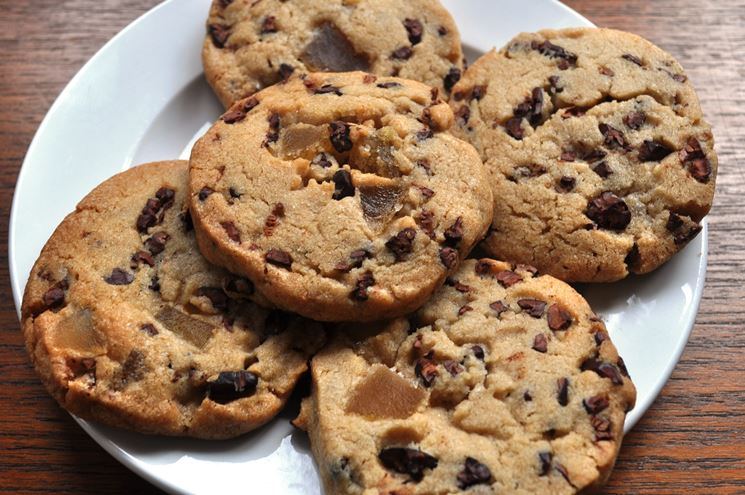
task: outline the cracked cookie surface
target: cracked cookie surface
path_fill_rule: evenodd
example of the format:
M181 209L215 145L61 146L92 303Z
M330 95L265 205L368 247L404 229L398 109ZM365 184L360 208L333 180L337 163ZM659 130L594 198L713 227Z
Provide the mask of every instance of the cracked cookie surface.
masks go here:
M330 0L322 2L310 0L272 0L248 1L214 0L210 11L202 55L206 77L225 107L264 88L287 78L294 72L343 72L361 70L384 76L396 76L421 81L439 89L444 98L461 75L463 57L457 28L449 13L435 0Z
M294 424L306 430L328 494L442 494L459 493L564 494L587 493L602 486L610 473L621 444L625 414L635 405L636 391L602 322L595 316L584 299L568 285L547 275L534 277L534 268L485 259L467 261L413 318L395 320L382 328L349 324L311 362L313 389Z
M713 200L717 163L710 126L704 121L697 97L682 68L670 55L636 35L607 29L571 29L518 35L501 50L490 52L474 63L453 90L451 105L457 118L453 133L475 145L489 170L496 199L492 228L482 246L496 258L534 265L540 270L567 281L602 282L618 280L632 273L648 273L663 264L701 231L700 221L708 213Z
M142 165L115 176L94 189L56 229L32 269L23 299L22 324L30 358L46 387L64 408L83 418L147 433L212 438L231 438L266 423L280 411L301 374L307 369L307 359L321 344L323 334L320 325L285 313L262 309L246 299L254 296L251 283L210 264L199 254L187 208L188 163L183 160Z
M453 123L452 111L424 84L396 78L381 78L359 72L343 74L318 73L294 78L237 103L195 144L190 161L191 207L200 247L207 259L253 281L259 291L279 307L319 320L338 321L379 320L405 314L419 308L485 234L492 216L492 196L485 170L473 146L446 133Z

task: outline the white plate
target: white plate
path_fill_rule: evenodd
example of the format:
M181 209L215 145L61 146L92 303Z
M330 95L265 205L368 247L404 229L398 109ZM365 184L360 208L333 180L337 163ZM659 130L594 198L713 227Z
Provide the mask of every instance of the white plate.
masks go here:
M18 308L28 273L43 244L67 212L98 183L135 163L186 156L195 136L221 113L221 107L203 79L200 52L209 0L169 0L140 17L105 45L79 72L60 95L42 123L28 151L16 187L10 224L9 259L14 300ZM79 420L80 425L108 452L138 474L163 489L177 493L257 493L315 495L321 491L305 435L294 432L288 421L292 413L288 411L258 431L232 441L212 442L144 436ZM641 417L662 388L682 352L695 319L705 277L707 228L668 264L649 276L635 277L613 285L586 285L579 288L604 318L638 388L638 407L627 417L627 430ZM590 22L558 2L550 0L444 0L458 22L470 58L495 46L499 47L518 32L550 27L591 26Z

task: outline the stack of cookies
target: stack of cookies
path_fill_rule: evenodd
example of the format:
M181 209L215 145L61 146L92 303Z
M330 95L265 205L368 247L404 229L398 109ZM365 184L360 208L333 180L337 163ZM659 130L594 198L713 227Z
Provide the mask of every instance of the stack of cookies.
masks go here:
M313 386L294 425L306 430L328 494L583 493L600 488L610 474L622 440L625 414L634 407L636 391L602 321L568 282L611 282L658 268L699 233L712 201L717 164L711 132L683 70L670 55L635 35L604 29L574 29L522 34L465 70L457 27L438 1L349 0L263 0L248 2L214 1L209 16L203 54L206 77L227 110L193 148L190 160L144 164L117 175L95 188L57 228L32 269L24 297L22 323L29 354L44 384L65 409L81 417L147 433L218 439L241 435L271 420L283 407L299 379L310 368Z

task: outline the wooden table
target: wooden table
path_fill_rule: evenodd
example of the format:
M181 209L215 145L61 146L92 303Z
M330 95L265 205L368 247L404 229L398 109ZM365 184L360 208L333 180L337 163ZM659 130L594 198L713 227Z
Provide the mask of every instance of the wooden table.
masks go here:
M745 110L745 0L568 0L568 4L599 25L634 31L676 55L698 90L706 116L714 127L720 164L715 205L710 216L710 242L708 276L698 318L686 351L662 394L626 440L606 494L745 494ZM80 67L114 34L158 2L151 0L36 0L27 2L2 2L0 13L0 252L6 258L9 211L17 174L36 128L59 92ZM107 493L159 493L152 487L124 468L94 443L46 393L27 362L9 285L8 270L4 263L0 266L0 492Z

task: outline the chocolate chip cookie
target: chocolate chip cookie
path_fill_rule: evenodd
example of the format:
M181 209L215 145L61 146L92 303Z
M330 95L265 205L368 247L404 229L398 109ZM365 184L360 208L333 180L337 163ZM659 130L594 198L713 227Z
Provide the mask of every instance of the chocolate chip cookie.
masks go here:
M212 262L248 278L274 305L322 321L361 321L387 319L410 312L421 306L485 233L492 219L492 196L485 170L474 147L448 133L453 121L452 110L427 86L417 82L356 72L340 74L319 73L293 78L237 103L196 143L190 159L191 209L201 252Z
M365 71L384 76L398 76L424 82L440 90L444 98L461 76L463 58L458 31L453 19L437 0L329 0L321 2L312 0L269 0L251 1L213 0L209 16L202 55L206 78L225 107L266 87L287 79L292 73Z
M295 424L309 431L312 449L328 494L421 494L444 493L576 494L599 488L609 476L621 443L625 413L634 406L636 391L603 324L580 295L564 283L546 275L537 277L534 268L483 259L465 261L460 269L413 318L394 320L380 332L359 326L339 333L331 345L314 357L311 366L314 387Z
M540 270L567 281L614 281L633 273L648 273L663 264L701 231L700 222L712 205L717 165L711 128L704 120L696 94L679 64L668 54L637 35L606 29L570 29L518 35L501 50L490 52L477 61L453 90L452 106L456 117L455 133L475 145L488 167L496 200L493 224L483 247L495 257L536 266Z
M197 252L191 219L186 208L188 163L184 161L145 164L117 175L95 188L57 228L32 269L23 299L22 322L27 348L34 366L50 393L70 412L81 417L142 432L218 439L236 436L266 423L282 408L300 375L306 370L308 357L320 346L323 335L319 325L279 311L265 311L247 300L253 293L252 283L207 263Z

